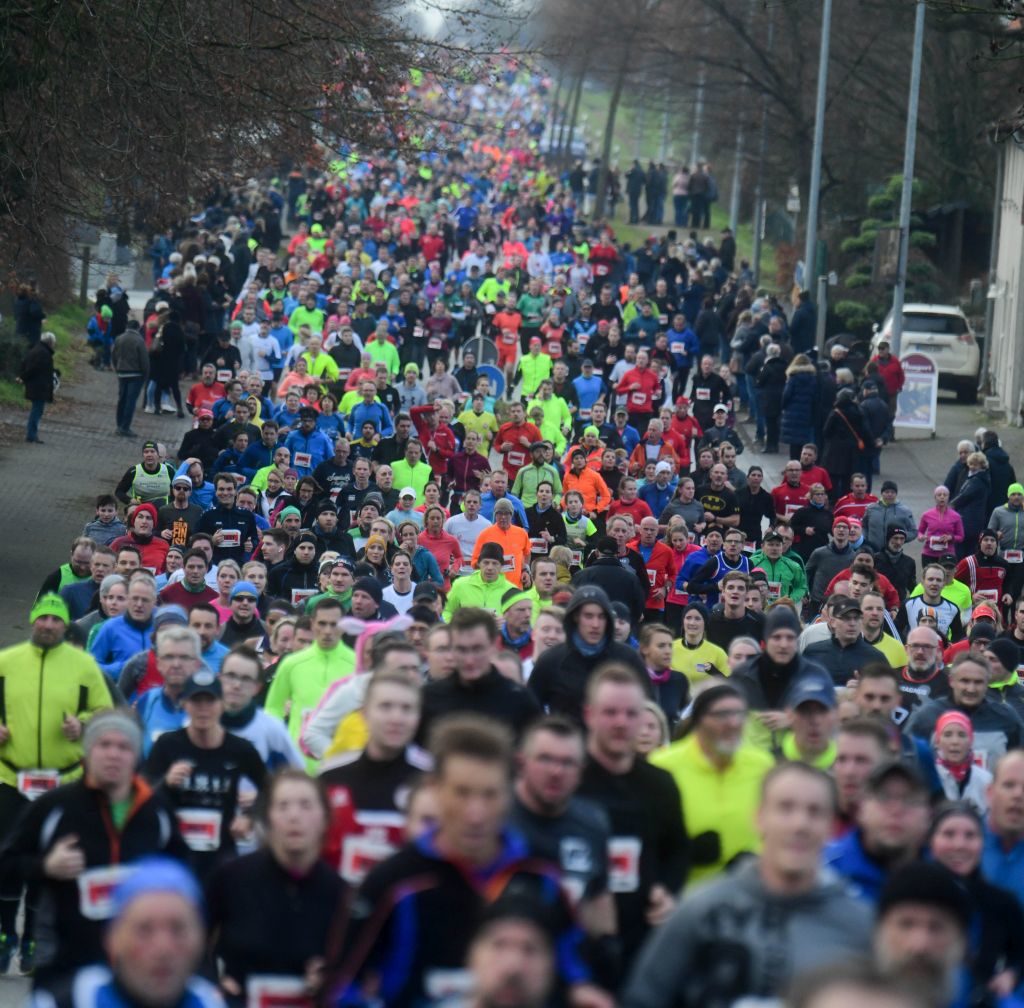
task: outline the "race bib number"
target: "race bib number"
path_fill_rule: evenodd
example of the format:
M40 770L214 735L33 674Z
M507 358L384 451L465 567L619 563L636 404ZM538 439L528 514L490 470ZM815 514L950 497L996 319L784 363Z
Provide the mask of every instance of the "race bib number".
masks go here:
M594 272L596 276L601 277L608 275L609 271L609 267L603 263L595 264Z
M633 405L640 406L646 405L648 397L646 393L640 392L635 392L630 395L630 400Z
M530 541L532 554L546 554L548 551L547 542L542 538L531 538Z
M556 358L560 358L562 354L562 347L560 342L555 341L548 343L547 350L549 356Z
M391 856L397 850L394 846L381 840L363 835L346 836L343 842L340 869L340 874L350 885L359 885L373 868Z
M668 316L664 314L660 314L658 318L659 325L662 327L666 327L668 323Z
M637 891L639 884L639 863L641 851L641 840L636 837L612 837L609 841L608 853L609 869L609 890L613 893L629 893Z
M502 330L502 342L506 345L515 345L517 341L517 334L512 330Z
M679 355L685 355L685 344L681 342L673 342L670 346L671 353Z
M502 568L503 572L512 572L515 568L515 559L513 555L505 554L503 557L503 564Z
M39 769L17 772L17 790L24 796L31 801L59 786L59 774L57 770Z
M944 537L940 536L930 536L928 541L929 547L932 551L941 551L945 549Z
M753 543L744 543L741 548L743 553L748 555L752 555L755 551L755 547Z
M231 380L233 376L233 373L231 369L218 369L216 372L216 381L223 383Z
M787 503L785 507L785 514L787 517L793 514L804 505L797 503Z
M241 542L241 534L240 530L234 529L221 529L222 537L220 545L227 548L238 547Z
M317 589L292 589L291 594L291 602L293 606L300 606L308 599L318 594Z
M493 303L489 303L485 305L485 312L489 315L494 315L496 312L496 307Z
M184 546L187 544L189 536L189 522L178 519L173 522L171 528L172 537L171 541L171 545Z
M283 975L250 975L246 982L246 1008L309 1008L313 1003L307 992L303 978Z
M1004 558L1006 562L1016 564L1024 561L1024 553L1020 550L1006 550L1004 553Z
M576 337L578 345L581 350L585 348L589 340L589 334L584 332L580 332Z
M525 453L521 452L509 452L507 455L508 462L510 466L520 467L525 464Z
M696 391L696 398L700 401L710 401L711 396L710 389L706 388L698 388Z
M296 452L293 461L296 468L311 468L312 460L311 454L307 452Z
M424 334L424 329L422 325L416 324L413 329L413 334L414 338L422 338Z
M770 601L777 601L781 596L781 582L777 581L768 581L768 593Z
M582 566L583 560L583 550L571 550L570 554L571 564L573 566Z
M994 589L988 589L986 590L979 590L975 593L983 599L992 603L998 606L999 600L999 591Z
M130 865L114 865L86 870L77 879L79 894L79 911L84 918L94 921L106 921L113 915L113 897L117 888L135 869Z
M438 336L431 336L427 342L428 348L432 350L440 350L442 347L442 339Z
M578 413L579 418L583 420L588 420L591 418L592 412L590 409L580 409Z
M348 368L339 369L339 380L343 382L347 381L348 377L351 375L352 369Z
M211 852L219 849L221 842L222 813L217 810L186 808L177 810L177 820L182 837L191 850L198 852Z
M654 569L646 569L646 571L649 581L651 587L655 586L657 575L657 571Z

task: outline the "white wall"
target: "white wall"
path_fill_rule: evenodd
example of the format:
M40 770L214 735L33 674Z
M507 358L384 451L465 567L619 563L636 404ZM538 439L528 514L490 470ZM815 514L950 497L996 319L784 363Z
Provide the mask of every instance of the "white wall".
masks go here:
M992 332L987 335L987 346L991 348L990 369L995 390L1010 423L1020 426L1024 391L1024 148L1010 136L1001 146L1000 156L1004 157L1004 169L999 240L996 269L991 281L994 295Z

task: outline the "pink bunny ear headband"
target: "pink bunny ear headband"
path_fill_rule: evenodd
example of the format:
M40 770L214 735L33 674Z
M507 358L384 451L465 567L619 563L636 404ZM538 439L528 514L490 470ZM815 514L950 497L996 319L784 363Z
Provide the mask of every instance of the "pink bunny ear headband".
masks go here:
M364 654L372 637L378 634L387 632L402 633L414 622L406 615L399 615L387 621L367 623L353 616L344 616L338 624L346 636L356 636L355 650L355 668L356 674L362 674L369 671L369 667L364 662Z

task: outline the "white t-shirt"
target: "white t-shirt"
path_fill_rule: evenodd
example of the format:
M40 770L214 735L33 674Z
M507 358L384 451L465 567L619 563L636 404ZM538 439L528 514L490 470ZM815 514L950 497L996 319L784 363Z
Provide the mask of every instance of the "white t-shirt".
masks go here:
M404 594L398 593L393 584L387 586L383 589L382 594L384 601L392 604L400 615L404 614L412 607L414 590L417 585L413 582L408 592Z
M461 550L467 564L473 553L478 538L493 523L479 514L475 521L470 522L464 514L458 514L448 518L444 524L445 531L454 536L459 542Z

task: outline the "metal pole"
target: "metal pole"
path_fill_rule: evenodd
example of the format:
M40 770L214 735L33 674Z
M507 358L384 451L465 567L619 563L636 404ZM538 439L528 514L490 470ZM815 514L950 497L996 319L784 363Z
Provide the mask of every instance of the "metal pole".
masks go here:
M817 300L816 345L820 348L824 348L826 329L826 319L828 300L828 275L822 275L817 278Z
M1004 183L1005 163L1005 149L997 149L997 170L993 208L993 221L989 260L988 281L990 288L998 282L998 255L1000 239L1002 203L1002 191ZM990 356L993 350L993 336L994 298L989 297L986 290L985 333L985 352L982 357L979 387L982 392L986 390L989 377Z
M812 278L816 275L819 199L822 153L824 133L832 9L832 0L823 0L820 46L815 115L815 122L806 230L804 261L804 289L811 289Z
M906 276L909 251L910 221L912 205L917 123L926 7L925 0L917 0L906 128L900 215L900 242L896 283L894 289L891 340L891 351L896 358L900 354L903 323L902 317L906 288Z
M765 222L765 202L763 197L764 165L766 156L768 123L768 100L767 93L762 93L762 104L759 145L755 191L755 226L752 255L752 267L756 287L760 282L760 273L761 251ZM772 58L774 41L774 6L769 5L768 12L767 49L770 60Z
M84 308L87 305L89 300L88 295L91 251L88 245L82 247L80 283L79 292L79 305Z

